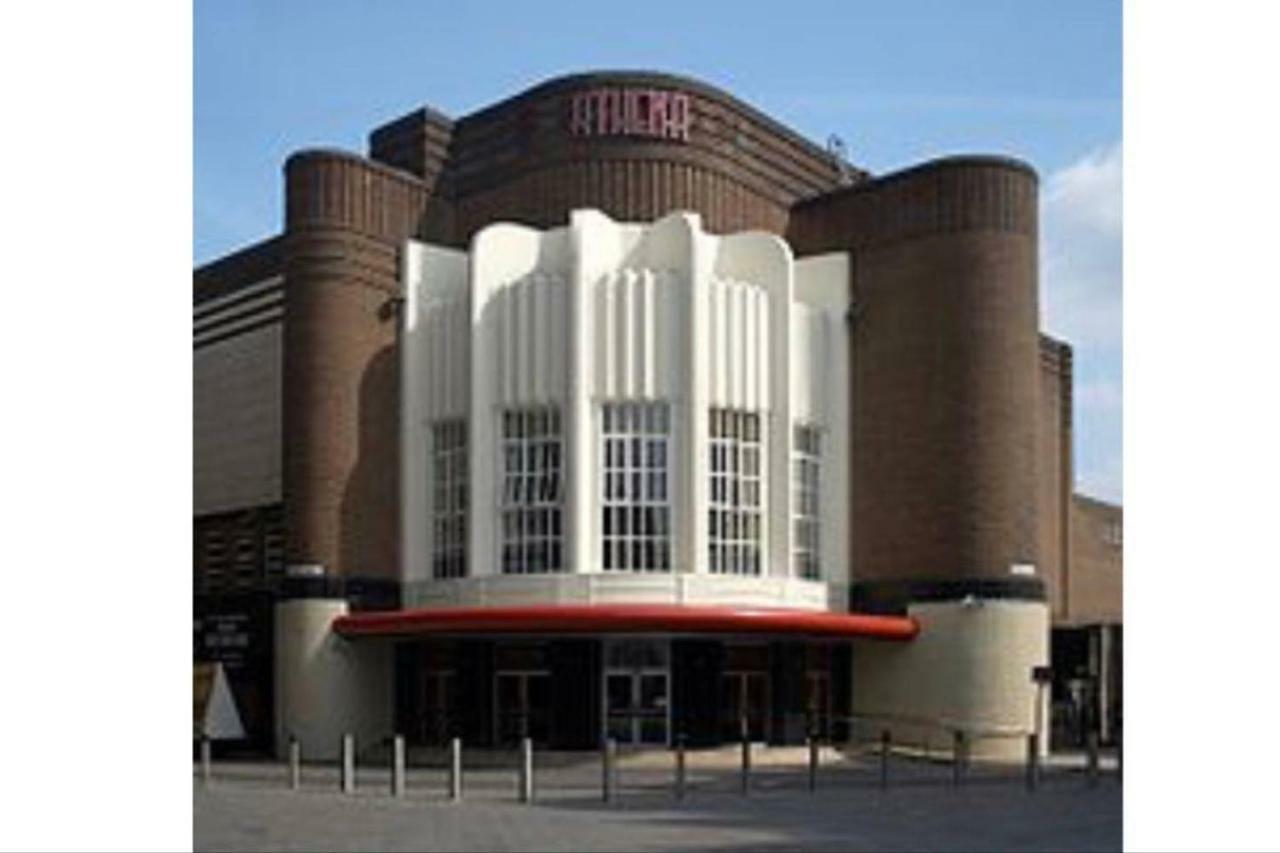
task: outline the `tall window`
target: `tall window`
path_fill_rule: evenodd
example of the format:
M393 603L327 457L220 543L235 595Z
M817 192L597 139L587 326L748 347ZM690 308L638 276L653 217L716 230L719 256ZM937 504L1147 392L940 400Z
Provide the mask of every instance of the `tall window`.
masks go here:
M544 407L504 412L502 431L503 483L501 505L502 543L502 569L504 573L537 573L563 571L563 496L561 418L558 408Z
M761 518L762 468L759 414L714 408L710 413L710 448L711 452L709 518L710 571L718 573L757 575L761 573Z
M818 579L821 574L820 558L819 488L821 446L821 434L817 428L798 424L794 429L793 472L793 571L799 578Z
M669 453L670 417L666 403L608 404L602 407L602 496L603 568L608 571L665 572L671 571Z
M467 434L465 420L455 419L438 422L432 425L434 486L433 505L433 522L434 530L432 560L433 576L437 578L464 577L466 572L467 518Z

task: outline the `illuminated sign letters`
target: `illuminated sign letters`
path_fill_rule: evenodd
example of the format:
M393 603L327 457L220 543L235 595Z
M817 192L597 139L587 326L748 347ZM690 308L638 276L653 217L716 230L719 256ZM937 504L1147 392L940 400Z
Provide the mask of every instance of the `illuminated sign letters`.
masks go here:
M691 119L689 95L660 89L611 87L588 90L574 94L571 101L570 130L574 136L638 136L688 142Z

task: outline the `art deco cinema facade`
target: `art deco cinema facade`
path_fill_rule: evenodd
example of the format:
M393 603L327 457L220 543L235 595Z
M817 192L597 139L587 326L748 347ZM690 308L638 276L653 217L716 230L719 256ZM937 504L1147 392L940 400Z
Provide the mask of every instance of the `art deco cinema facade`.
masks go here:
M607 733L625 742L667 744L680 732L697 744L735 737L744 716L753 737L773 743L856 735L859 721L902 732L944 721L992 734L976 742L980 754L1019 755L1020 734L1050 725L1029 673L1053 661L1062 697L1077 666L1098 680L1093 703L1107 727L1118 704L1119 510L1071 495L1070 347L1038 334L1037 177L1027 164L1001 157L954 157L872 177L714 87L665 74L612 72L558 78L455 121L424 108L372 131L368 155L303 150L285 163L286 207L282 234L195 270L195 556L197 657L226 660L255 744L267 749L294 733L314 756L332 755L344 730L371 744L394 730L422 743L456 734L481 745L526 735L555 748L591 748ZM1080 532L1115 537L1112 550L1072 543Z

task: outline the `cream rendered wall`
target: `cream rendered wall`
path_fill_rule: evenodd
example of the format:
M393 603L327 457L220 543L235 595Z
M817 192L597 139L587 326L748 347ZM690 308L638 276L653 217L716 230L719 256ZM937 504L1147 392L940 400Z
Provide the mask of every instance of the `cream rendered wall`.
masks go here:
M584 475L581 486L585 511L577 516L579 539L573 546L581 573L599 573L602 560L599 525L601 405L622 400L667 402L672 420L671 450L673 473L686 469L683 421L689 408L687 375L691 340L685 325L691 293L693 229L690 221L680 216L668 217L650 226L616 223L596 211L575 211L571 219L578 259L577 284L585 295L577 354L571 358L581 370L581 397L578 407L584 444L573 451ZM674 572L680 571L691 548L689 528L677 524L672 534ZM687 487L678 477L673 477L670 491L673 518L684 518L690 505ZM641 598L654 597L633 584L615 584ZM619 575L604 575L610 584Z
M469 459L470 483L468 569L474 578L499 572L496 513L500 472L497 456L502 409L567 402L565 391L572 381L565 355L571 334L538 334L552 312L572 330L580 313L573 292L562 295L570 270L568 236L565 229L544 233L521 225L499 224L480 230L471 241L469 274L471 358L470 366ZM572 531L576 460L566 457L569 497L565 520ZM571 444L575 428L571 406L565 406L565 424Z
M832 358L844 340L835 305L847 288L847 263L837 258L802 266L813 306L796 305L797 266L786 243L772 234L748 233L720 237L704 233L697 214L674 213L652 224L616 223L597 210L573 211L568 227L544 231L503 223L482 229L472 241L466 273L469 322L470 526L468 579L429 580L430 526L429 466L420 460L406 473L404 567L411 603L424 606L550 601L716 601L822 609L844 609L843 524L835 518L822 546L836 586L791 578L791 498L792 388L797 383L840 381L846 357ZM606 574L600 570L599 412L602 404L623 400L668 402L672 416L672 500L674 569L670 575ZM506 408L561 404L564 420L566 573L534 577L501 576L498 563L499 415ZM764 572L759 578L707 574L708 407L756 410L762 417L766 471ZM430 370L427 337L453 334L459 258L412 241L405 253L407 317L417 318L429 300L411 291L443 290L440 329L422 322L405 332L404 387L424 389L404 399L406 459L421 457L430 435L413 431L438 411L420 375ZM843 387L825 408L808 413L833 435L845 436ZM847 494L847 465L837 460L828 477L824 459L823 500ZM839 366L795 373L796 362L812 356ZM789 341L803 310L804 347L797 349ZM807 399L827 397L805 385ZM446 395L454 410L460 395Z
M698 340L705 341L713 357L705 397L710 406L759 411L762 425L762 470L768 473L762 508L764 514L763 537L764 574L785 578L791 575L791 451L792 447L790 369L792 354L789 342L793 299L793 256L784 239L762 232L748 232L719 238L706 237L714 256L710 320ZM709 472L699 464L694 475L705 481ZM700 557L705 561L707 549L702 548Z
M848 509L851 504L851 463L848 440L851 416L848 327L845 319L850 303L850 257L845 253L831 253L798 260L795 264L795 299L791 336L791 370L792 420L815 425L821 429L822 439L819 475L820 503L820 559L823 578L843 590L852 582L848 572L850 551Z
M304 760L338 760L342 735L353 734L359 753L391 734L393 690L391 644L377 641L349 642L330 630L333 620L349 612L345 600L319 599L284 600L275 607L275 660L276 756L285 757L290 734L299 740Z
M443 418L466 418L469 409L470 359L469 308L466 253L411 241L405 246L402 275L405 298L400 345L401 367L401 446L402 450L401 505L413 511L402 510L402 579L411 587L431 577L434 526L431 522L434 512L432 423Z
M1037 708L1037 690L1031 679L1031 668L1049 663L1049 607L1043 602L974 599L968 602L914 603L907 611L920 622L920 632L911 643L860 641L853 647L853 714L868 719L857 726L860 734L874 738L883 727L890 730L895 743L950 748L950 732L938 725L959 727L974 734L971 754L977 758L1017 762L1025 757L1027 733L1044 731L1044 706ZM1047 754L1047 738L1041 737L1041 750Z

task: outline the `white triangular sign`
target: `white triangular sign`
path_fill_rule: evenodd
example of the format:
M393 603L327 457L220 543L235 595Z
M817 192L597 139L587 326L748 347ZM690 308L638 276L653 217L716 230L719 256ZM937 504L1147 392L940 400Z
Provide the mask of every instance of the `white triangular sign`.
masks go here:
M215 669L214 683L204 716L204 731L207 737L216 740L229 740L244 739L245 733L224 668L220 662Z

